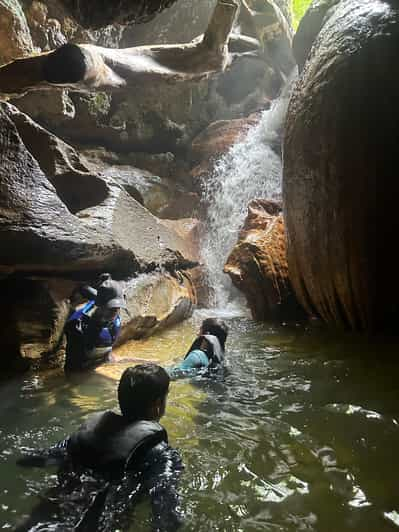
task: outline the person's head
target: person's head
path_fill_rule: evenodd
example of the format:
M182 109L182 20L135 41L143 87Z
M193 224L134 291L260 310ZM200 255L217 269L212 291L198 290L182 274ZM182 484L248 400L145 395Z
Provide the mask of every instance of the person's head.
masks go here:
M217 337L220 343L223 350L225 349L225 344L228 333L228 328L226 324L221 320L217 318L208 318L202 322L200 330L200 334L203 335L209 334Z
M123 373L118 386L118 395L119 405L123 416L131 421L144 420L154 420L158 421L164 415L166 406L166 400L169 389L170 378L165 369L155 364L147 363L127 368Z
M126 304L122 288L119 283L110 279L106 279L97 289L97 294L95 299L95 303L98 309L98 313L103 321L113 321L119 313L121 308L126 308Z

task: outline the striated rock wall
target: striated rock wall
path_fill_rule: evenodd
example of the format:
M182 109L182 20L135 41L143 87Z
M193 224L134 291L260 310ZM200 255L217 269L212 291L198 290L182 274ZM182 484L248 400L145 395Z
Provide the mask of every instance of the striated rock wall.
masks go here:
M342 0L331 10L312 46L299 81L293 93L288 112L284 152L283 196L288 245L288 259L291 279L299 299L310 311L315 310L326 322L359 330L378 331L396 327L399 309L392 244L399 229L396 205L399 189L397 174L399 166L399 114L397 104L399 77L396 67L399 42L399 6L393 1Z

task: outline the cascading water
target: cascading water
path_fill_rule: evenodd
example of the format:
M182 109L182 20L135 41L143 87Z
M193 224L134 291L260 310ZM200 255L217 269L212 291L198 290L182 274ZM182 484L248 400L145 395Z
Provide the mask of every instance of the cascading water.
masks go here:
M292 80L286 87L279 98L274 101L270 109L263 112L258 124L249 129L244 138L230 148L227 154L220 158L215 165L214 169L205 186L205 198L209 206L206 233L202 246L202 256L208 270L208 282L213 291L213 306L224 309L231 299L233 285L227 275L222 272L224 264L237 239L238 233L246 216L248 203L254 198L281 200L281 190L282 164L280 156L272 147L278 145L289 98Z

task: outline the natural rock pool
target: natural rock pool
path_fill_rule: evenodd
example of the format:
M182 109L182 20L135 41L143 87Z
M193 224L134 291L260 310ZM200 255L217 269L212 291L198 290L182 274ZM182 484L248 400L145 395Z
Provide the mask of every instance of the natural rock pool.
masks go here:
M319 532L356 531L385 532L399 527L399 481L396 467L399 444L398 363L397 359L398 345L385 340L371 343L353 336L339 336L314 328L257 324L243 317L230 317L226 372L217 381L205 377L173 382L164 423L168 430L170 442L181 450L186 468L181 482L182 504L187 516L184 531L315 531ZM66 379L62 373L30 374L2 384L0 390L0 529L12 528L37 502L39 494L56 482L56 469L23 469L14 465L22 447L47 447L74 429L89 412L116 406L116 382L125 365L107 366L99 372ZM183 353L190 343L204 316L197 312L191 320L148 340L127 344L119 353L167 362ZM149 505L143 504L134 514L131 530L137 532L149 530Z

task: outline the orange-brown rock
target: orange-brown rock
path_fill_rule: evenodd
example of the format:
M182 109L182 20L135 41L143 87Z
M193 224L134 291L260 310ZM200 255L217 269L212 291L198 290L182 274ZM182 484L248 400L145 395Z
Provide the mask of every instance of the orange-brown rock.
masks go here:
M231 278L235 286L244 293L253 316L256 320L279 319L289 319L301 312L295 298L288 275L284 223L280 205L272 201L258 199L252 201L248 207L248 214L236 245L227 260L224 270Z
M399 311L399 292L397 278L396 242L399 231L397 208L399 189L398 171L399 167L399 112L397 101L399 90L399 72L391 66L396 63L399 44L399 8L397 2L387 1L352 0L339 2L328 14L321 30L308 53L302 74L292 94L287 116L284 153L283 197L288 246L288 258L291 281L301 303L317 313L329 324L370 332L379 332L389 328L397 333Z
M213 164L218 158L224 154L238 141L240 137L244 136L248 129L259 121L260 117L260 113L255 113L246 118L227 120L219 120L210 124L210 125L193 139L191 146L191 157L194 167L191 173L194 178L198 177L203 174L211 170Z

